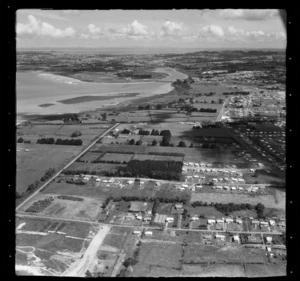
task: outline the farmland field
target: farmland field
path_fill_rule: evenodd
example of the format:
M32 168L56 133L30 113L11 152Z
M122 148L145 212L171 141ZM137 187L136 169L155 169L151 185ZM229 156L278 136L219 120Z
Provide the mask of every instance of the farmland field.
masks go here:
M84 162L88 162L90 163L95 160L102 155L100 154L102 153L88 152L84 154L79 160Z
M55 168L57 170L71 160L74 156L78 154L82 148L81 146L71 146L49 145L34 145L18 144L17 149L22 151L17 152L17 178L16 188L18 192L22 193L27 189L28 185L39 179L43 176L47 169L51 168ZM27 147L29 150L28 152L24 152Z
M132 273L132 277L145 276L149 276L148 274L144 275L147 271L152 269L154 267L158 267L167 268L169 273L169 269L174 269L176 270L180 268L180 263L182 248L182 246L178 244L172 244L164 242L157 243L153 242L144 242L140 247L139 262L134 266L134 270Z
M246 277L243 265L235 264L228 264L224 265L220 264L210 264L212 265L204 264L200 264L198 265L183 265L183 269L181 277Z
M247 166L247 162L243 162L231 149L223 148L221 150L215 149L194 148L182 147L177 147L147 146L139 145L141 146L129 145L114 145L96 144L91 150L99 152L122 153L146 154L151 153L155 154L166 153L181 153L185 155L184 160L188 162L201 162L201 161L209 163L235 164L241 163Z
M183 262L187 264L194 263L209 263L213 262L218 263L232 263L236 264L243 263L262 263L266 262L265 251L262 249L256 248L250 250L240 246L227 246L220 248L214 246L204 245L206 246L191 244L185 247L184 257L183 258Z
M118 167L125 166L127 166L123 164L119 164L101 163L84 163L76 162L74 163L65 170L67 171L71 171L86 170L90 172L113 171L118 169Z

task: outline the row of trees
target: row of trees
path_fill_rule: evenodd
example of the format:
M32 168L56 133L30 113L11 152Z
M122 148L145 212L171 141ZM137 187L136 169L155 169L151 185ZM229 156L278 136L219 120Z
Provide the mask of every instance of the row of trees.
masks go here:
M49 168L41 178L40 180L43 182L49 179L56 171L54 168Z
M82 144L83 143L81 139L57 139L55 144L58 145L68 145L77 146L81 146Z
M156 106L152 105L143 105L145 106L140 105L138 106L138 110L147 110L154 109L158 110L163 109L163 105L159 104L155 105Z
M29 144L32 142L29 140L24 140L21 136L19 139L18 137L17 143L25 143Z
M133 177L147 177L159 179L172 180L180 180L183 165L182 161L166 161L146 160L142 161L134 160L130 160L126 167L119 167L119 172L121 171L125 172Z
M250 92L244 91L238 91L234 92L224 92L223 95L249 95Z
M37 140L37 144L47 144L64 145L69 145L78 146L82 145L82 140L80 139L57 139L56 142L54 138L41 138Z
M195 201L191 203L192 208L193 207L204 206L212 206L218 211L227 215L232 212L236 211L247 210L255 210L257 213L257 218L260 218L258 219L264 218L264 215L265 207L263 204L259 203L256 205L252 205L248 203L243 203L239 204L231 203L226 204L222 203L215 203L213 202L209 203L201 201Z

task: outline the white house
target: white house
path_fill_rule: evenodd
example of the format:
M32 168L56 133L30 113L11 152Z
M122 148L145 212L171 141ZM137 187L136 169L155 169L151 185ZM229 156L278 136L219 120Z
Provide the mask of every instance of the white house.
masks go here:
M273 220L269 220L269 224L272 226L276 225L275 224L275 221Z
M233 221L233 219L231 218L225 218L225 222L228 223L234 222Z
M223 241L225 240L225 235L217 234L215 236L216 239L219 239Z
M144 234L148 236L152 236L153 232L151 231L145 231L145 233Z
M234 234L233 239L235 242L239 242L240 240L239 235L235 235Z
M141 231L133 231L133 235L134 234L140 235L141 233Z
M214 224L216 221L213 219L208 219L207 222L208 220L208 224Z
M172 217L166 217L165 221L166 219L166 222L174 222L174 218Z

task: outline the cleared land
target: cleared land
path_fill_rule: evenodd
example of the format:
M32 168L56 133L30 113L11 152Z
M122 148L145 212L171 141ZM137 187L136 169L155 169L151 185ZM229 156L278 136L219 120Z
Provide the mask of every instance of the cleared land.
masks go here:
M84 223L64 222L52 220L21 218L17 218L17 225L26 224L19 230L17 230L16 241L16 251L22 253L16 256L16 269L21 264L23 269L27 271L29 275L34 274L59 276L84 253L92 238L97 230L97 228ZM32 267L36 269L36 272L28 271Z
M42 200L51 196L53 196L54 200L46 209L39 213L39 214L43 215L47 215L57 217L74 219L87 220L95 220L102 209L101 207L104 201L102 198L96 199L84 197L82 201L75 201L56 198L56 194L48 194L46 195L39 195L29 202L23 207L22 207L20 211L24 211L30 207L33 203L39 200Z
M274 197L275 196L271 194L265 195L257 195L235 194L229 194L221 193L216 196L215 194L211 193L193 193L191 198L191 202L196 201L202 201L210 203L210 202L221 203L228 203L232 202L239 203L247 203L255 205L258 203L262 203L266 208L270 208L285 209L285 192L281 192L280 195L280 200L276 201Z
M16 190L21 193L27 190L28 185L41 178L49 168L54 168L57 170L62 167L70 161L73 157L79 153L82 148L81 146L72 146L50 145L37 145L17 144L17 150L21 150L17 152L17 178ZM24 150L28 148L29 152Z

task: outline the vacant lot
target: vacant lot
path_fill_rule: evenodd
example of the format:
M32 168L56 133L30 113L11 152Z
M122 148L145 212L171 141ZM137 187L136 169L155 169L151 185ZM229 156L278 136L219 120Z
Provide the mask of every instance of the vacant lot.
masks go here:
M204 264L200 264L198 265L183 265L183 270L181 276L182 277L246 277L243 265L228 264L224 265L220 264L215 264L209 265Z
M191 198L191 202L196 201L202 201L210 203L210 202L221 203L227 203L234 202L238 204L241 203L247 203L255 205L258 203L262 203L265 207L270 208L286 209L285 208L285 203L282 198L285 198L285 193L281 192L281 201L276 202L274 196L270 194L266 195L257 195L235 194L232 193L230 194L221 193L216 196L215 194L211 193L193 193Z
M188 211L190 215L198 215L211 216L215 216L217 218L222 217L225 215L215 209L214 207L205 207L201 206L197 207L188 206L186 207L185 207Z
M16 265L24 265L37 268L46 275L56 275L60 276L70 265L72 263L83 254L97 228L85 223L66 222L43 219L44 220L39 219L17 218L18 224L25 224L20 231L17 231L16 240L16 249L18 254L16 257ZM48 231L54 231L54 233L48 233ZM26 231L33 231L33 234ZM55 233L58 231L62 233Z
M79 153L82 147L78 146L71 146L49 145L35 145L37 144L30 145L22 144L18 144L17 147L18 152L17 153L17 183L16 187L18 192L22 193L27 190L28 185L41 178L45 174L46 170L50 168L54 168L57 170L62 167ZM27 147L29 150L27 153L25 150Z
M262 263L266 262L265 250L257 248L249 249L239 246L227 246L219 248L220 247L205 245L206 246L192 244L188 244L185 248L183 263L187 264L204 263L210 263L212 262L224 264L229 263L239 264L240 263Z
M178 244L173 244L165 242L158 242L160 243L152 242L143 242L141 246L140 245L139 263L134 266L134 270L132 274L133 277L141 276L145 276L144 274L148 271L155 267L169 268L172 270L180 269L180 263L181 265L180 258L181 258L182 246ZM147 274L146 276L151 276Z
M51 196L55 197L54 201L44 210L41 214L49 215L54 217L58 217L74 219L87 220L95 220L98 214L101 210L101 207L104 201L102 198L96 199L84 197L82 201L75 201L59 199L56 196L56 194L50 194L44 195L38 194L40 195L35 196L34 200L32 200L21 209L22 212L31 206L33 202L47 198Z

